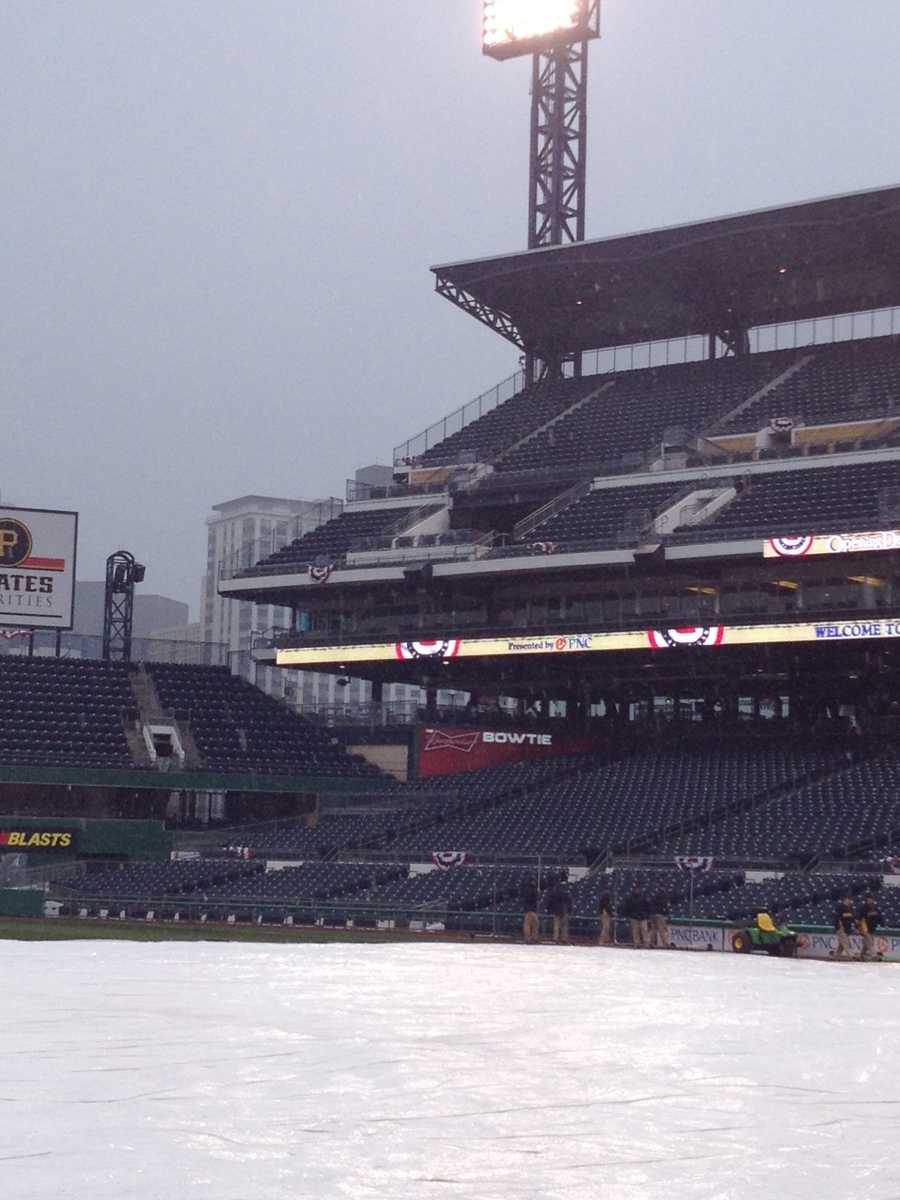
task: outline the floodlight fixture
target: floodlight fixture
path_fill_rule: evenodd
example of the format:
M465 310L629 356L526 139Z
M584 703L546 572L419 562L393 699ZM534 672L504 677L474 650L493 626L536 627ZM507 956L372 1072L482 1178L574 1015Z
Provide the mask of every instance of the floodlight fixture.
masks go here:
M498 60L533 54L560 46L583 42L600 36L600 0L483 0L483 53Z

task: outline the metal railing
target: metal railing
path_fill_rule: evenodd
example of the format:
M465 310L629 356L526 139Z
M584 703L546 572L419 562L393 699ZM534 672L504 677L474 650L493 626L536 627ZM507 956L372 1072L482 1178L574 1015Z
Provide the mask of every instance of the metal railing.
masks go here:
M520 905L506 898L478 910L442 899L405 904L331 900L284 901L239 898L200 900L179 898L141 899L77 896L55 893L48 898L61 905L60 917L72 916L86 920L191 923L237 926L275 926L354 930L464 933L518 940L521 936L523 914ZM698 923L710 929L727 930L742 926L752 914L748 905L746 911L731 918L684 915L671 916L667 923L675 930ZM597 913L577 907L570 919L570 931L577 936L594 942L599 934ZM619 916L613 919L613 942L628 945L630 937L626 921ZM830 926L803 922L791 925L797 932L830 933ZM539 936L549 938L552 919L547 913L539 913ZM897 936L899 930L889 925L878 931L881 936ZM698 893L695 904L699 905L706 895ZM796 903L801 905L806 901L801 896Z
M347 479L346 484L346 499L348 503L390 499L400 499L411 496L447 494L448 486L447 480L426 482L406 483L391 482L391 484L375 485Z
M513 541L520 541L531 531L590 492L592 487L593 476L580 480L531 514L518 522L513 529Z
M430 448L483 416L522 390L525 385L525 373L519 370L502 381L431 425L418 434L394 448L394 463L400 463L417 458Z
M36 629L28 632L29 636L0 640L0 656L29 657L54 657L79 660L97 660L102 658L103 640L99 635ZM229 646L225 643L175 639L133 637L131 661L174 663L190 665L229 666ZM59 639L59 652L57 655L57 635Z

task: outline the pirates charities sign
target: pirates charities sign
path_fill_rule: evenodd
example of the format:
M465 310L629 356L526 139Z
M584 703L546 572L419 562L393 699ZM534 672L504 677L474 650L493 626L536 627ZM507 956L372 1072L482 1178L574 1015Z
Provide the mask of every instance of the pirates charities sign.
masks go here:
M71 629L73 622L75 568L78 515L72 512L0 507L0 626L60 629Z

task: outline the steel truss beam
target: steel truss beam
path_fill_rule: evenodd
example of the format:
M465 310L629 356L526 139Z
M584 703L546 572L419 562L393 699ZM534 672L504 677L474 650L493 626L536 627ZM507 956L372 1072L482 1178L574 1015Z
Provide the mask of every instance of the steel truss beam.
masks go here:
M558 46L536 53L533 59L531 127L529 220L528 249L585 240L585 173L586 149L588 41L574 44Z
M512 319L503 311L489 306L478 300L463 288L446 279L438 272L436 276L436 291L468 314L474 317L520 349L524 349L524 343L521 334Z

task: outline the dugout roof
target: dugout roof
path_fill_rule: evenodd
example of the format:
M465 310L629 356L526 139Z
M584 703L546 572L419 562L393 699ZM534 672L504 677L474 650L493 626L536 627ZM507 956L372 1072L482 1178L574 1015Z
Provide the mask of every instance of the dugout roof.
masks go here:
M433 267L438 292L519 347L563 353L779 323L900 305L900 185L816 200L668 228Z

